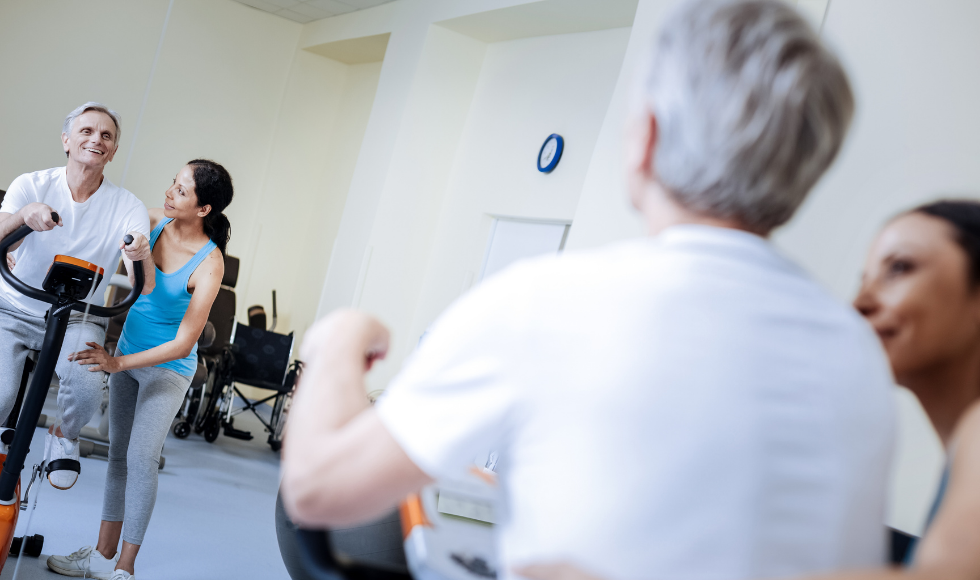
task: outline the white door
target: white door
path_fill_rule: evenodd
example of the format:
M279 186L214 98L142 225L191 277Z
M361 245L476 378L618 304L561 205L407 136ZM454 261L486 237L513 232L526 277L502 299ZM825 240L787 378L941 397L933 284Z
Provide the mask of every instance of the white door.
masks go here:
M545 222L500 218L496 218L493 223L486 252L478 281L490 276L519 260L547 254L557 254L562 250L570 227L568 223Z

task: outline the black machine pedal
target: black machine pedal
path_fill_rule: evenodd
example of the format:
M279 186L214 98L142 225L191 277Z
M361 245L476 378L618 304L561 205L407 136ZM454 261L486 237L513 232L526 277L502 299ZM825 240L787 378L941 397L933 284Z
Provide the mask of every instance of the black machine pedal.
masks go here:
M64 470L73 471L80 474L80 462L72 459L57 459L48 463L45 468L45 473L49 474L54 471Z

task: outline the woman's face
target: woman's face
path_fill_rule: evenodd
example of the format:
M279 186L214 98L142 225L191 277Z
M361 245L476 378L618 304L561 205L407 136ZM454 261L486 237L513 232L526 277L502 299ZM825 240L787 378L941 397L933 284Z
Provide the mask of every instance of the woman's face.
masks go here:
M899 217L887 225L875 240L867 260L860 290L854 304L877 332L889 357L896 378L901 385L908 376L939 369L971 355L980 349L980 291L970 283L968 255L956 241L954 228L944 220L919 213L913 213Z
M174 179L173 184L165 193L164 213L169 218L191 218L199 215L202 209L198 204L192 166L188 165L183 167Z

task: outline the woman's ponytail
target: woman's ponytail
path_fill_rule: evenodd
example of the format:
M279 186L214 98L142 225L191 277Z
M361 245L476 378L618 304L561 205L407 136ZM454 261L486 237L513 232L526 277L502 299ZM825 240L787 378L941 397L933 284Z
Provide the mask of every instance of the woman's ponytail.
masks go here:
M203 159L196 159L187 163L192 166L196 193L199 206L210 205L212 210L204 217L204 232L217 246L224 255L230 236L230 223L228 219L222 212L231 203L233 196L233 188L231 176L225 168L214 161Z
M221 212L215 212L212 210L204 219L204 232L216 245L223 254L225 253L227 244L230 238L230 223L227 217Z

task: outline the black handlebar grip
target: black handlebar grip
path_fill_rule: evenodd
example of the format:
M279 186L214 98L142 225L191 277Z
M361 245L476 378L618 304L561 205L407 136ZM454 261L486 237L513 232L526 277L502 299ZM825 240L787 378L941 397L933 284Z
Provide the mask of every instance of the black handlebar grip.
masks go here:
M59 215L56 211L52 211L51 213L51 217L53 221L57 224L60 220L60 216Z
M134 240L133 236L129 234L126 234L123 239L125 245L130 245Z

